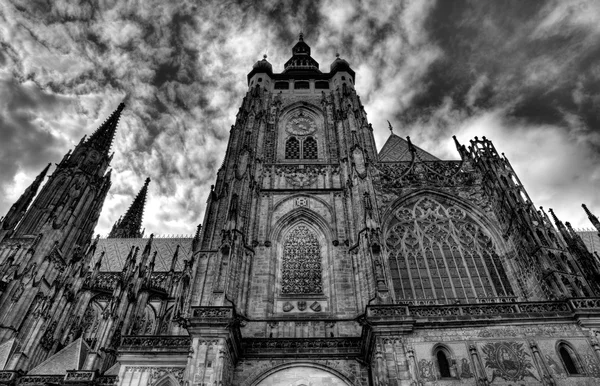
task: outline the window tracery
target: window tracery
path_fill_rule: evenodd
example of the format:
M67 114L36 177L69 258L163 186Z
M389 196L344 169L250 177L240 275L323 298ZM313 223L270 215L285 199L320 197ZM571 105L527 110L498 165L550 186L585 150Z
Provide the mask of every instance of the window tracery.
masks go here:
M492 240L484 229L478 225L468 213L458 206L445 206L431 198L422 198L411 206L399 208L395 214L396 221L386 234L386 242L390 250L389 260L396 296L400 302L417 303L425 301L431 303L453 303L460 298L472 302L483 301L514 296L506 275L494 246Z
M317 159L317 143L316 141L313 137L309 137L304 140L303 145L303 158L306 159Z
M298 225L287 237L283 249L282 273L281 290L282 294L321 294L323 291L322 286L320 245L316 236L306 225Z
M286 141L285 150L285 158L288 159L299 159L300 157L300 142L295 137L291 137Z

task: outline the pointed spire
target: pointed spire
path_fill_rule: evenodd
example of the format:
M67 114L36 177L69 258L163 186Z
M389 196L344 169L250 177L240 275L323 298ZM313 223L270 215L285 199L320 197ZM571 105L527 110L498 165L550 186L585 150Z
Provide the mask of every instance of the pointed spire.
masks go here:
M597 216L596 216L589 210L585 204L582 204L582 206L586 213L590 221L596 229L600 232L600 222Z
M192 251L196 251L199 245L200 241L200 237L202 226L202 224L198 224L196 233L193 240L192 245Z
M155 272L154 271L156 258L158 251L155 250L154 253L153 253L147 268L148 277L151 273Z
M136 197L126 213L126 214L115 223L108 237L109 238L141 238L142 236L141 228L149 181L150 183L150 178L147 178L144 185Z
M89 138L86 142L87 145L90 145L105 154L108 155L113 141L121 113L125 106L124 103L120 103L116 110L108 118Z
M558 218L554 212L553 209L549 208L548 210L550 213L560 233L564 239L567 243L568 245L571 241L571 236L568 231L564 224Z
M172 259L170 270L170 272L174 272L176 268L177 261L179 253L180 246L179 243L176 247L176 249Z
M146 269L148 258L150 254L152 247L153 242L154 234L151 234L149 238L143 251L140 263L140 271L142 272Z
M27 209L36 195L51 165L50 162L35 179L31 185L27 188L21 196L10 209L9 211L2 221L0 229L8 230L14 228L17 223L21 220Z

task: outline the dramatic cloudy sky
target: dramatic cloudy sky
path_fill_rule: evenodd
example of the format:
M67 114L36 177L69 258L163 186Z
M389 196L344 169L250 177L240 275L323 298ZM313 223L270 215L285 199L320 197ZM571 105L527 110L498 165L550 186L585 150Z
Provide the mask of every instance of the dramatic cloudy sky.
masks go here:
M96 231L104 235L127 207L147 176L152 177L145 219L146 230L160 234L190 234L202 220L207 195L223 156L229 130L246 89L245 78L253 63L266 52L276 72L280 72L301 29L325 72L338 50L357 72L357 86L381 148L388 135L386 119L391 120L396 132L441 158L457 159L451 135L455 134L463 144L475 136L487 136L509 158L536 205L554 208L561 217L579 227L589 227L580 206L583 201L600 216L600 15L600 1L364 1L280 2L176 1L83 1L77 7L72 1L26 0L18 1L0 0L0 213L4 213L47 162L56 162L86 134L91 133L122 100L127 104L114 145L113 184Z

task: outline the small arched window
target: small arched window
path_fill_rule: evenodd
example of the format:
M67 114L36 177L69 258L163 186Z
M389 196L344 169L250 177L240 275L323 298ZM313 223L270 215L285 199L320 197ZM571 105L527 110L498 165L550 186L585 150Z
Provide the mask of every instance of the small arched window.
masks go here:
M583 373L580 363L574 350L570 346L565 343L561 343L558 347L558 353L562 361L563 365L565 369L569 375L579 375Z
M303 158L306 159L317 159L317 143L316 141L313 137L309 137L304 140L303 145Z
M450 363L449 354L445 348L439 347L435 352L435 356L437 363L438 368L441 378L453 378L450 370Z
M300 145L299 141L295 137L291 137L286 141L285 150L285 158L288 159L299 159L300 157Z

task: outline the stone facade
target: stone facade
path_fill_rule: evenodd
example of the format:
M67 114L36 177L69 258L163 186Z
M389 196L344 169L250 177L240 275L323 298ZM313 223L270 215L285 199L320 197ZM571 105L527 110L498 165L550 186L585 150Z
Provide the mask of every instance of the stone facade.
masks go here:
M485 138L474 138L467 147L455 140L460 161L443 161L392 133L381 151L377 152L371 126L354 87L355 73L344 59L336 58L327 74L320 71L301 35L283 72L275 74L266 58L256 63L247 78L249 88L233 124L225 157L209 195L205 219L192 239L143 238L141 225L148 179L126 214L114 226L108 239L90 239L110 181L108 152L122 107L91 137L68 154L34 201L45 170L4 218L0 233L1 315L0 332L0 384L97 384L133 386L426 385L591 385L600 383L600 268L597 260L570 225L535 208L507 159ZM600 229L598 219L588 211L592 224Z

